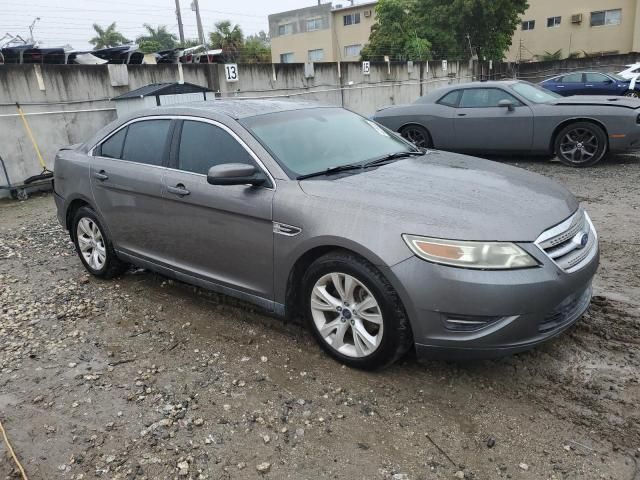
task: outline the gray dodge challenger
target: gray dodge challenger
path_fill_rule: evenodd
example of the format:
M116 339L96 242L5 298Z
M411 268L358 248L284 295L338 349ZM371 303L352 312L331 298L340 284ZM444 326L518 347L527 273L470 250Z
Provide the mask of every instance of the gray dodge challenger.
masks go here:
M564 97L524 81L494 81L462 84L438 89L416 100L413 104L388 107L377 111L372 119L395 131L418 146L465 153L488 154L513 154L556 155L564 164L576 167L586 167L596 164L609 152L621 152L640 149L640 103L638 99L615 96L586 96Z
M320 345L332 356L352 367L371 369L389 365L415 346L418 354L454 358L499 356L526 350L563 332L579 319L591 301L591 283L599 262L598 240L593 224L574 196L558 183L524 170L459 154L420 150L383 126L344 109L297 102L241 100L222 100L155 108L112 123L83 144L61 149L55 160L55 197L60 223L69 231L83 266L92 274L106 279L122 274L129 263L256 304L279 316L304 319Z

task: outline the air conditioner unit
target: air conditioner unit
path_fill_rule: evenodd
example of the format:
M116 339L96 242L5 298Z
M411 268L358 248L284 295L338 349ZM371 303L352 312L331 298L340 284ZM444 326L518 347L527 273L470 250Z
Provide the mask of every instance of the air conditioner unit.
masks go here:
M575 14L571 16L571 23L575 24L579 24L582 23L582 14Z
M371 17L372 14L372 10L365 10L363 14L364 14L364 17Z

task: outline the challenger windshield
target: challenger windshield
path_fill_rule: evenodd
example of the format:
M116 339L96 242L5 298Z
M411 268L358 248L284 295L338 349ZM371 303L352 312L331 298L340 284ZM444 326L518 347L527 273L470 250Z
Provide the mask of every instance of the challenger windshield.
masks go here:
M536 103L544 103L549 102L557 98L560 98L560 95L532 84L526 83L515 83L510 87L515 91L531 102Z
M358 165L386 155L404 152L410 153L417 151L413 146L378 124L356 114L340 108L312 108L260 115L242 120L243 124L274 157L291 177L297 177L347 165Z

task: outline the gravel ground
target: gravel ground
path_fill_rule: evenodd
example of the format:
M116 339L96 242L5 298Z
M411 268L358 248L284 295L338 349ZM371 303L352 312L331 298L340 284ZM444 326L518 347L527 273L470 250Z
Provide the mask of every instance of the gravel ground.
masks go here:
M302 327L286 324L244 304L142 271L131 271L113 282L87 277L65 233L57 224L52 196L43 195L24 202L0 201L0 417L30 479L280 478L427 479L637 479L640 450L640 186L640 163L636 157L617 157L592 169L569 169L556 163L517 161L517 165L563 181L587 207L601 235L602 265L595 283L596 295L588 315L566 334L534 351L505 359L467 364L432 362L421 364L410 358L383 372L367 373L346 369L324 355ZM0 478L19 478L4 444L0 441Z

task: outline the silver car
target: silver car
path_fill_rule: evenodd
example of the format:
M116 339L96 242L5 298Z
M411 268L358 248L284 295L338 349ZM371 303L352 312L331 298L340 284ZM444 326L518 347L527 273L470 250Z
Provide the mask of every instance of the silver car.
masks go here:
M121 274L129 263L251 302L284 317L304 319L323 349L349 366L371 369L389 365L414 346L420 356L493 357L526 350L564 331L584 313L591 299L591 282L598 265L598 240L592 222L571 193L555 182L520 169L463 155L421 150L375 122L340 108L284 101L225 100L157 108L112 123L85 143L60 150L55 161L55 195L60 223L68 229L85 268L103 279Z
M561 162L572 167L587 167L596 164L610 152L626 152L640 149L640 103L639 99L616 96L582 96L564 97L524 81L494 81L468 83L441 88L417 99L414 104L393 106L380 109L375 113L374 120L397 132L418 146L465 153L486 154L519 154L549 156L556 155Z

